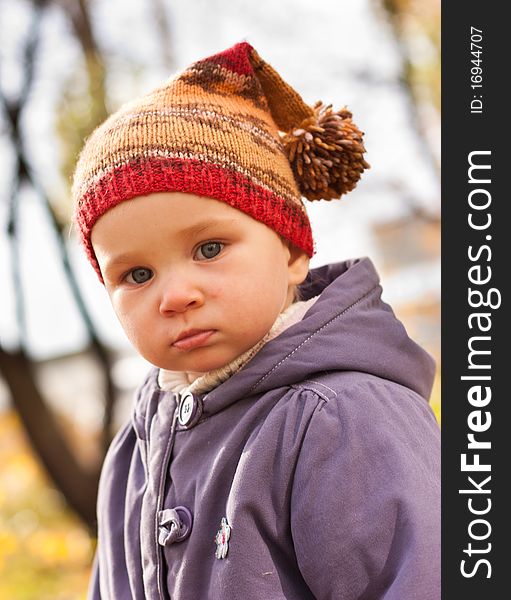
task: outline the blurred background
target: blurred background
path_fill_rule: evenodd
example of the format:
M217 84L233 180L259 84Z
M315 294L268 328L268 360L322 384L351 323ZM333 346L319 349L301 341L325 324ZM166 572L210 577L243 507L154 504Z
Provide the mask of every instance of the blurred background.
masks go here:
M106 447L120 424L129 417L133 390L149 366L132 352L117 322L104 291L82 252L70 227L70 178L84 137L122 103L145 92L193 62L247 39L310 104L320 99L337 109L347 105L365 136L366 158L372 167L343 202L317 202L308 206L317 246L312 267L357 256L370 256L381 274L385 300L390 303L413 337L436 358L438 369L431 404L440 422L440 0L324 0L318 4L305 0L237 0L0 0L0 270L4 275L0 284L0 600L72 600L84 598L95 544L94 507L98 475Z

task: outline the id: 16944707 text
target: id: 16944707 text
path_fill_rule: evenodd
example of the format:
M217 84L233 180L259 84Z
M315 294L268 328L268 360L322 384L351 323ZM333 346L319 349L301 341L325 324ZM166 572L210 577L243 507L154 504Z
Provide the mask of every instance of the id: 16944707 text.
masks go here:
M471 26L470 44L471 58L470 77L472 93L472 98L470 102L470 114L482 114L483 110L483 96L482 92L483 84L483 76L482 59L483 47L482 43L483 39L483 30Z

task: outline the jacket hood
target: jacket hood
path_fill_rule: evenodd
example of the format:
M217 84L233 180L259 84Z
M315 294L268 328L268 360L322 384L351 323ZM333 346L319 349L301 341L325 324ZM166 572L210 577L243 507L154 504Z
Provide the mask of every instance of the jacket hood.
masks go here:
M382 288L375 268L370 258L360 258L311 269L306 279L300 287L301 299L305 300L320 295L301 320L270 341L236 374L203 396L205 413L216 413L240 398L263 393L271 389L293 385L327 371L358 371L387 379L411 389L427 400L431 392L435 370L435 363L431 356L409 337L402 323L396 318L391 307L381 299ZM152 380L156 386L157 369Z

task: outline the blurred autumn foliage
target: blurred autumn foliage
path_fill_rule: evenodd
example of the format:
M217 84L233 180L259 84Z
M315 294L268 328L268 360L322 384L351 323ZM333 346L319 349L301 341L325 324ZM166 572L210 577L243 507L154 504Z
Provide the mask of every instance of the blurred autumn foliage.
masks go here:
M402 58L405 65L405 78L413 95L418 99L417 106L427 99L440 111L440 91L441 33L440 22L441 4L440 0L373 0L376 6L380 6L393 28L396 39L401 49ZM425 54L429 60L421 59Z
M51 485L34 456L24 434L19 420L13 411L0 415L0 519L0 599L5 600L80 600L84 598L93 551L93 542L88 533L76 516L70 512L65 500L59 492Z

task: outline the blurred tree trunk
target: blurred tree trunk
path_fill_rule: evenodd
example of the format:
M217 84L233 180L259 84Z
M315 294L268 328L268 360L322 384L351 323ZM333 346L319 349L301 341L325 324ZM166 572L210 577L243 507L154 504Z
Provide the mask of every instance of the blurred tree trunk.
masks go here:
M23 352L9 353L0 348L0 372L4 378L29 439L36 454L40 459L50 476L70 505L84 521L91 530L95 529L96 499L100 468L99 464L92 470L87 470L78 462L65 439L55 418L41 394L34 376L33 366L30 360Z
M90 316L69 261L68 251L63 232L65 227L54 211L44 189L32 167L23 134L21 122L34 81L34 69L39 47L39 34L45 8L50 4L49 0L32 0L31 24L24 39L22 73L23 77L19 95L14 99L8 99L0 84L0 103L5 119L5 132L8 136L15 159L9 198L7 231L11 250L11 273L16 305L16 316L20 340L18 351L8 353L0 347L0 371L10 391L13 404L20 417L33 448L55 484L69 503L91 530L95 530L96 497L102 459L90 470L82 466L67 442L52 410L38 386L34 366L26 351L26 330L23 280L21 276L19 256L20 232L19 209L22 186L26 185L34 190L48 217L47 225L57 240L58 257L78 310L89 336L90 348L102 372L105 404L102 432L102 458L113 437L112 420L116 397L111 375L111 358L100 339ZM90 93L95 107L99 107L94 116L94 122L88 124L90 132L106 115L103 63L93 35L87 3L81 0L77 3L67 0L62 3L67 10L85 55Z
M160 40L161 51L164 61L165 66L169 69L173 68L174 60L171 43L172 37L168 17L167 19L166 5L165 0L151 0L151 6L156 26L159 34Z
M416 22L421 23L421 17L425 22L422 27L424 36L429 38L436 51L434 71L439 77L440 67L440 49L437 41L427 34L426 21L430 15L420 15L420 2L409 0L374 0L376 10L382 10L390 27L390 31L395 41L400 58L401 64L400 84L407 102L408 116L412 131L415 132L419 145L425 158L430 165L435 175L440 179L440 161L439 154L433 150L429 142L426 127L420 114L419 107L421 100L419 92L418 77L419 69L413 58L413 53L406 34L406 23L413 17ZM436 82L427 82L432 90L431 95L438 110Z

